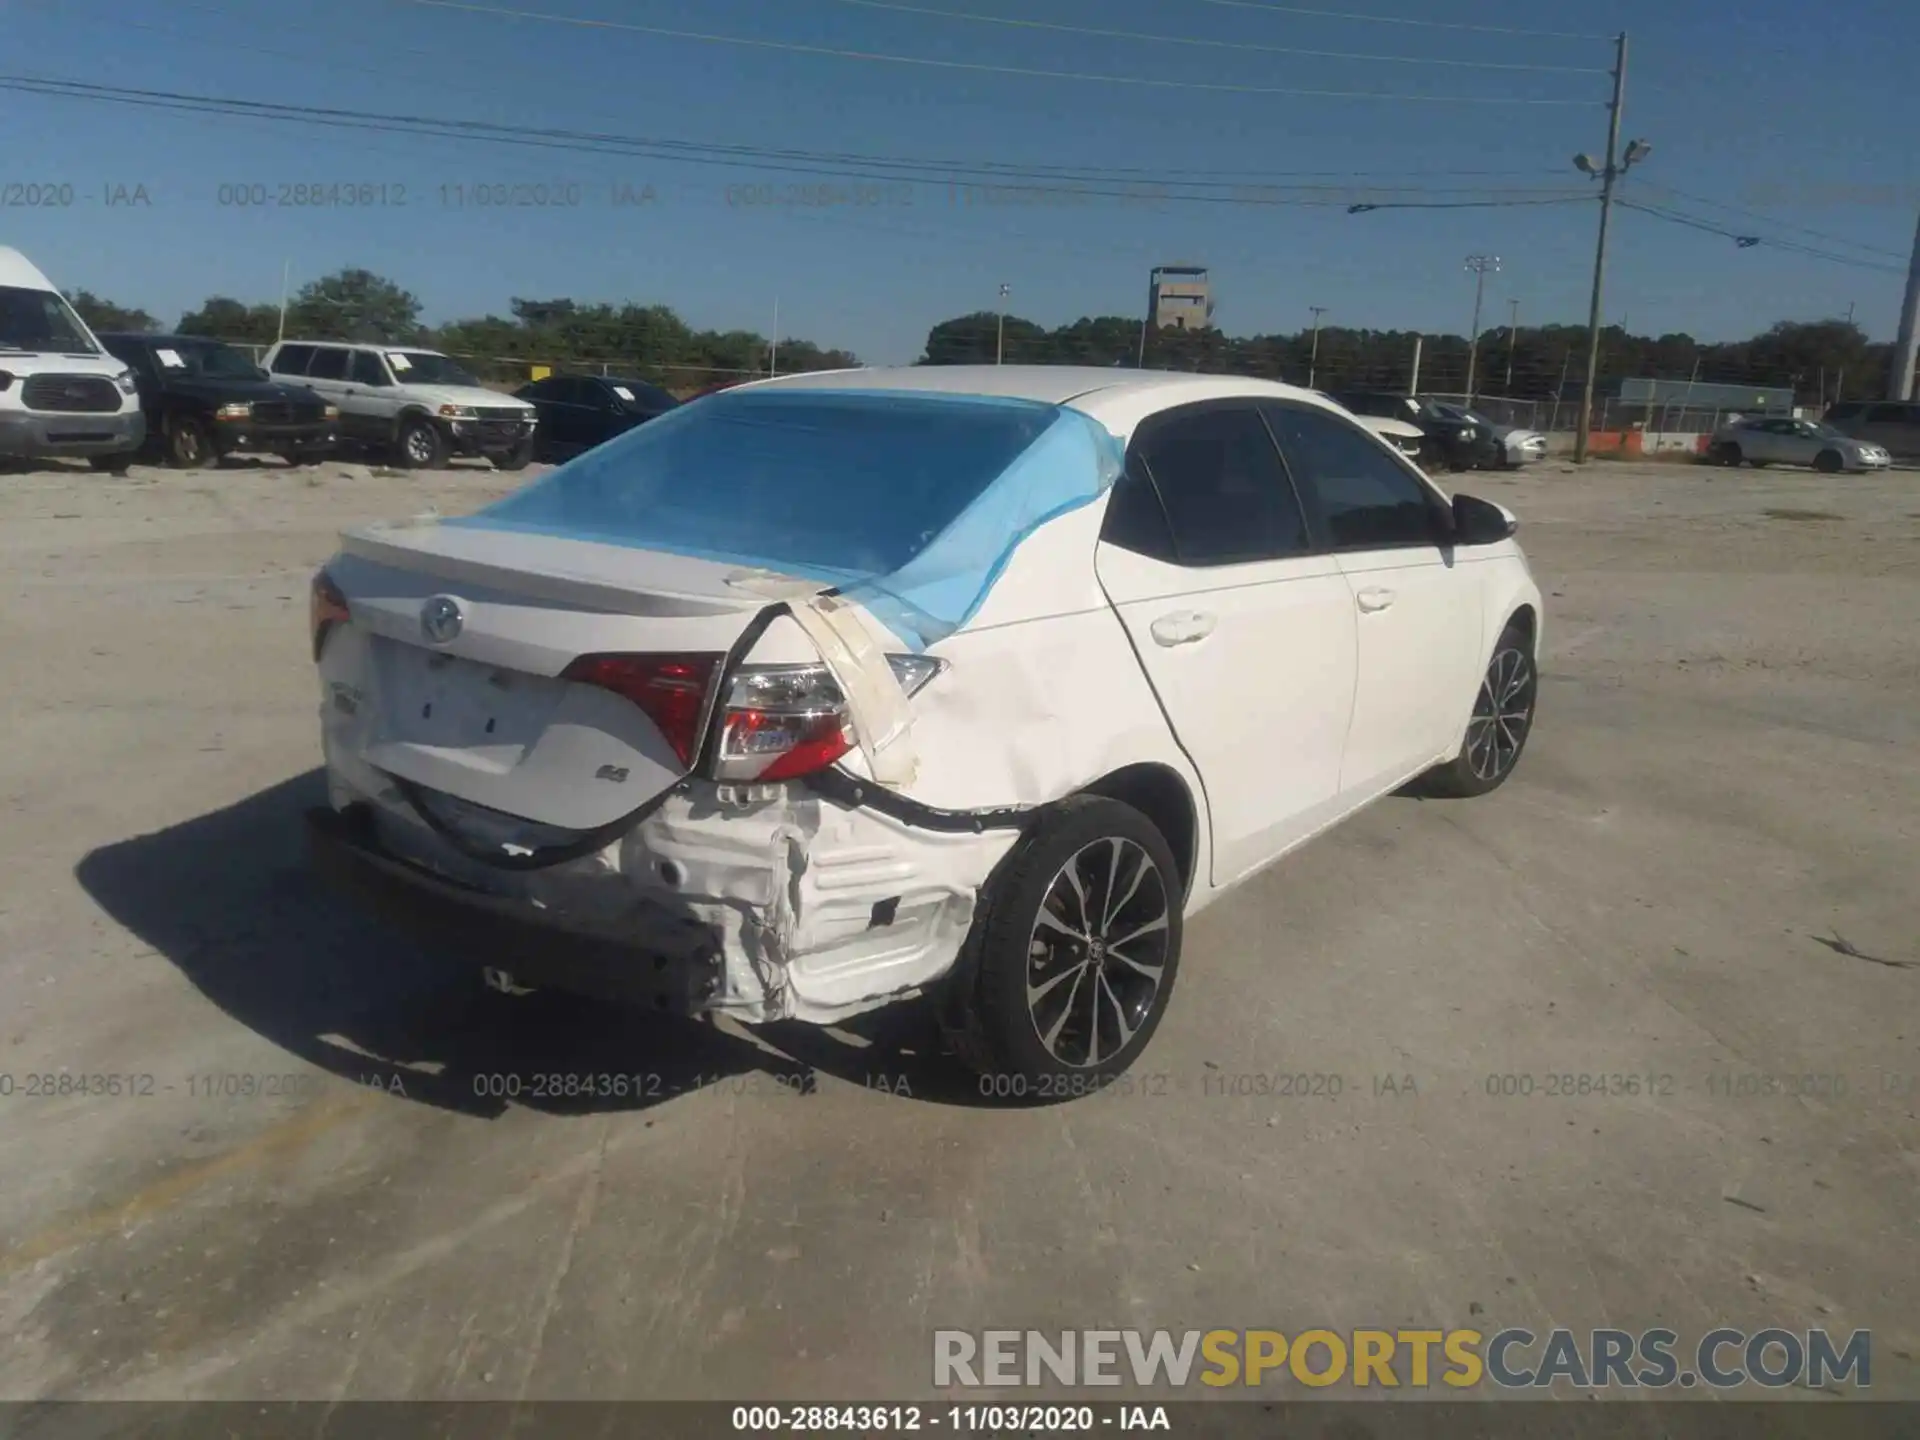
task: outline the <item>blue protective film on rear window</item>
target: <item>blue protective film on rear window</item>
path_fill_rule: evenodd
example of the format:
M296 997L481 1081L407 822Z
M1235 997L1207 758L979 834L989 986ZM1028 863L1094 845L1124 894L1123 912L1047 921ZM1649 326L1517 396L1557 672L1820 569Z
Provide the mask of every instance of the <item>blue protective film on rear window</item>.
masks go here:
M918 392L769 389L711 396L675 410L571 461L498 503L448 524L556 535L732 562L840 587L910 644L921 648L958 627L976 611L1016 545L1045 521L1098 497L1120 473L1122 448L1109 432L1081 413L1034 401Z

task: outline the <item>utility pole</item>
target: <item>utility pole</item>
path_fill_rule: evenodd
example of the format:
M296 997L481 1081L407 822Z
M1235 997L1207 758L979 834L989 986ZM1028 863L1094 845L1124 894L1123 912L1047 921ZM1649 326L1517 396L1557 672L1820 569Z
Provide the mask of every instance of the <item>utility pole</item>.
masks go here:
M1489 269L1497 273L1500 268L1500 259L1496 256L1473 255L1466 258L1465 269L1476 273L1475 302L1470 337L1469 363L1466 384L1466 404L1470 408L1474 400L1477 362L1477 348L1484 291L1484 278Z
M1638 139L1629 144L1623 158L1618 158L1628 54L1628 35L1623 31L1616 38L1616 59L1604 169L1596 172L1591 158L1583 154L1575 158L1575 166L1591 177L1598 174L1602 181L1601 206L1590 306L1585 384L1575 443L1575 463L1584 464L1588 459L1593 404L1598 372L1604 278L1609 224L1616 183L1629 167L1647 154L1651 147Z
M1916 373L1916 348L1917 326L1920 322L1920 226L1917 226L1915 240L1893 358L1892 392L1888 398L1903 402L1912 399Z
M773 321L773 332L770 344L769 365L769 377L777 375L777 351L779 336L779 303L777 297L774 302Z
M1517 323L1519 304L1518 299L1510 299L1509 350L1506 369L1505 390L1507 396L1511 398L1514 360L1517 347Z
M1409 394L1418 396L1419 391L1419 384L1423 343L1423 335L1416 335L1413 355Z
M283 275L276 342L284 341L284 336L288 297L290 270L290 259L283 260Z
M1310 309L1314 317L1310 360L1309 389L1316 388L1317 372L1317 358L1320 330L1320 318L1326 311L1326 307L1311 306Z
M1004 326L1006 302L1010 294L1010 284L1002 283L999 287L999 296L1000 302L997 326L996 349L996 365L1003 364L1004 336Z

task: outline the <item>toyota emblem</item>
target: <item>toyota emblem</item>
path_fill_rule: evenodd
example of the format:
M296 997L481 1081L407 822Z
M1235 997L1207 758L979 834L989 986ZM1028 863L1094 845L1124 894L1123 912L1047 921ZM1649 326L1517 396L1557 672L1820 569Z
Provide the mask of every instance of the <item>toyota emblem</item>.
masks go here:
M431 598L423 605L421 613L421 628L427 639L436 644L447 644L458 637L463 627L463 614L459 603L451 597L442 595Z

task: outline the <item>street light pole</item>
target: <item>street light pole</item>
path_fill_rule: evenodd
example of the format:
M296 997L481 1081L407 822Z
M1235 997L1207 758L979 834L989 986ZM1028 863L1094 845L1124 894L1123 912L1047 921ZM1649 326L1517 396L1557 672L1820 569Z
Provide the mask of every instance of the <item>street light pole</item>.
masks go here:
M1003 283L999 287L1000 304L998 317L996 345L996 365L1003 364L1004 334L1004 326L1006 302L1010 294L1010 285Z
M1509 352L1506 369L1505 390L1508 397L1512 396L1512 380L1515 355L1517 347L1517 323L1519 304L1518 299L1510 299Z
M1477 348L1484 291L1484 277L1488 270L1498 272L1500 268L1499 256L1472 255L1466 258L1465 269L1476 272L1476 294L1470 338L1469 365L1466 384L1466 404L1470 407L1474 401L1477 363Z
M1596 172L1589 156L1576 156L1575 166L1590 176L1598 174L1602 181L1601 206L1590 305L1586 374L1573 458L1578 465L1587 462L1599 356L1603 290L1609 224L1616 181L1651 148L1636 139L1628 147L1623 163L1617 160L1623 110L1624 90L1628 53L1628 36L1623 30L1616 38L1616 59L1604 169Z
M1310 362L1309 389L1316 388L1317 372L1317 358L1320 330L1320 318L1326 311L1326 307L1311 306L1310 309L1314 317Z

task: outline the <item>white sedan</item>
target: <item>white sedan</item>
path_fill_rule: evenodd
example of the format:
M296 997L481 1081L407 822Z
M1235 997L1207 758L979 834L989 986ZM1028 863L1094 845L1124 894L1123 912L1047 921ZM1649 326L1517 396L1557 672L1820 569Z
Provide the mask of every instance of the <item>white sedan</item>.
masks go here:
M1886 469L1891 465L1891 454L1883 447L1847 435L1825 423L1786 417L1744 417L1721 427L1710 440L1709 459L1724 465L1737 466L1744 462L1760 469L1771 463L1805 465L1829 473Z
M475 515L352 529L313 584L311 636L331 805L308 816L315 858L330 876L507 990L545 986L670 1010L825 1023L929 993L960 1057L1026 1096L1083 1094L1133 1063L1167 1011L1187 919L1335 822L1417 778L1431 794L1479 796L1507 780L1533 724L1542 600L1502 507L1442 492L1388 445L1313 393L1257 380L1067 368L921 367L802 375L743 386L673 412L581 456Z

